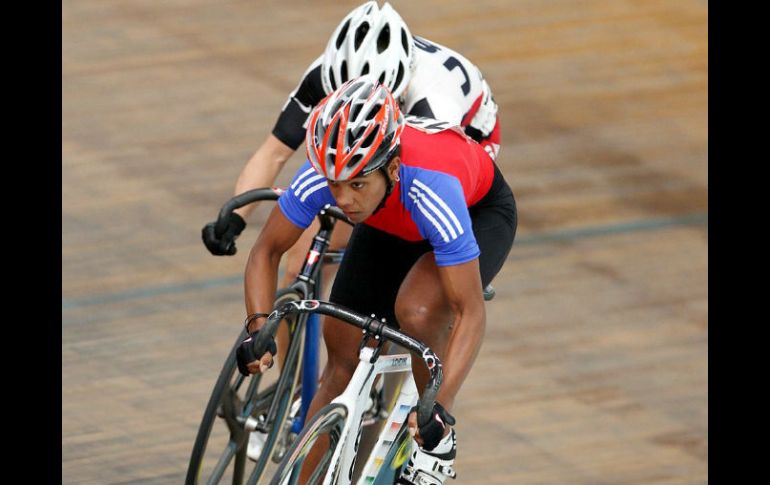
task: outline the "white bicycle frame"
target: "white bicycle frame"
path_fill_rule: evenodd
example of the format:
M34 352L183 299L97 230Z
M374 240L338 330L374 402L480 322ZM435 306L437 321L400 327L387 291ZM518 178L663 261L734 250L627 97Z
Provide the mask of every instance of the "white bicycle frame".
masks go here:
M362 473L357 483L363 485L371 482L378 473L386 455L390 449L397 434L402 425L407 419L410 409L417 403L419 396L411 372L411 356L407 354L400 354L379 356L373 365L370 361L374 353L374 348L364 347L359 354L359 363L345 391L331 402L344 405L348 412L341 438L332 457L331 464L337 464L329 467L323 481L323 485L351 485L362 429L362 419L367 406L370 391L377 377L382 374L401 372L408 373L391 414L385 424L369 456Z

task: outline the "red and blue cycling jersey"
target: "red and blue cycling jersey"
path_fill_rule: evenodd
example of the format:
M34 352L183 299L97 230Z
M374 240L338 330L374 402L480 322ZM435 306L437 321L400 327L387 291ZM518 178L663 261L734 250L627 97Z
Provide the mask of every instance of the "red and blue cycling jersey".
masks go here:
M384 206L362 223L408 241L428 240L434 250L437 266L457 265L477 258L480 253L472 228L471 218L468 209L484 197L491 187L494 171L492 159L482 147L456 128L448 129L447 125L430 119L410 118L401 136L401 162L399 172L400 182L396 183ZM288 188L280 197L278 203L284 215L293 223L303 229L308 227L318 212L327 204L336 205L325 178L314 170L307 160L297 173Z

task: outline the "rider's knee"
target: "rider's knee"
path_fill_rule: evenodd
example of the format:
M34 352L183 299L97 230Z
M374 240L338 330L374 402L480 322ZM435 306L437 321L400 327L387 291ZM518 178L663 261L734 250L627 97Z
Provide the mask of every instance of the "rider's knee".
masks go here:
M396 317L400 327L406 333L416 337L422 333L422 330L427 328L432 318L432 313L429 306L415 302L397 301L395 308Z

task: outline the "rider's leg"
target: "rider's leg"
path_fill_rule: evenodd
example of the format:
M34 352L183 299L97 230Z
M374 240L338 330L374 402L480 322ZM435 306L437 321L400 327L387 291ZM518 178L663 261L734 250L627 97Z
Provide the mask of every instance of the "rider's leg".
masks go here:
M451 329L452 313L443 289L433 253L429 252L422 255L408 273L399 290L395 306L396 316L402 331L429 346L443 362L446 347ZM418 359L413 359L413 374L418 390L422 391L428 380L429 374L422 361ZM441 403L450 412L451 402Z

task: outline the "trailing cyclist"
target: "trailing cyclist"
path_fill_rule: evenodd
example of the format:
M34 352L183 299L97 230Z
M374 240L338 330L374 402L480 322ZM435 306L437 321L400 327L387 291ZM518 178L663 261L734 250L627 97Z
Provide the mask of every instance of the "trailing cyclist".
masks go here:
M245 273L245 300L248 315L254 315L248 331L257 333L273 303L280 257L294 245L322 207L335 204L356 224L331 292L330 301L362 313L372 313L430 346L443 361L444 379L430 422L418 428L414 412L409 416L417 445L402 478L406 483L439 484L455 476L456 435L451 411L457 394L479 351L486 323L482 291L500 270L513 244L517 221L514 195L488 152L456 126L426 118L404 117L393 95L370 75L348 81L321 102L311 113L305 140L308 157L270 215L250 252ZM360 332L328 316L323 325L328 358L320 387L309 409L310 416L344 390L357 364ZM252 373L265 372L272 364L272 353L254 356L247 341L237 351L240 368ZM420 390L427 380L425 369L414 365L414 378ZM311 454L304 463L311 464L319 458Z

